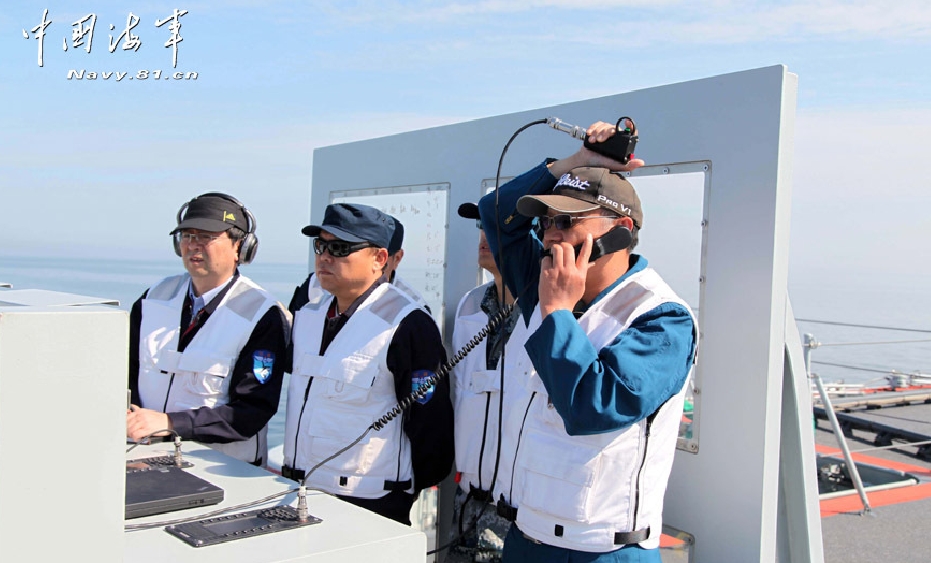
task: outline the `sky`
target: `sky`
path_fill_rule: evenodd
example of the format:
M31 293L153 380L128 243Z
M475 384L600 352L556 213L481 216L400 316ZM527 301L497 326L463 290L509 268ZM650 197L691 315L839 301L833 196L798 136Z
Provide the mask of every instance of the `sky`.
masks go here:
M241 199L258 218L259 260L294 263L306 261L308 244L299 229L308 223L314 148L779 64L799 76L794 164L790 275L888 275L913 287L931 276L926 163L931 152L931 7L925 0L772 2L714 0L358 1L353 2L129 0L10 2L0 16L0 256L72 256L163 260L173 258L169 235L180 204L201 193L220 190ZM181 41L172 46L171 17L177 10L188 12L178 18ZM140 40L139 50L123 50L132 34ZM130 13L140 22L123 36ZM94 33L80 36L89 26L89 14L95 14ZM47 9L44 39L37 39ZM67 79L71 69L85 77Z

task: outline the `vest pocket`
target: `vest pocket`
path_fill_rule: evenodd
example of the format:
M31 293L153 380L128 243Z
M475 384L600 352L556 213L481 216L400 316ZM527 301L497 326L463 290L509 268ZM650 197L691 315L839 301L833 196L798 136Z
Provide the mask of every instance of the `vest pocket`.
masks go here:
M339 410L317 407L313 412L306 431L312 438L310 442L310 457L313 464L332 455L362 434L372 421L370 416ZM354 446L336 458L327 462L326 467L332 470L364 474L370 471L376 458L390 440L383 438L380 433L371 432L367 440Z
M228 396L228 377L235 359L203 354L198 354L190 352L183 353L178 363L178 374L181 378L184 396L172 394L178 407L183 408L194 408L202 406L214 407ZM179 383L176 377L175 384Z
M500 390L500 374L498 370L478 370L469 374L468 389L474 393L496 392Z
M471 475L478 473L482 442L485 442L484 464L493 467L496 450L499 397L497 393L474 393L464 388L457 404L456 423L454 427L456 466L458 471ZM482 474L488 481L492 473ZM486 406L488 410L488 420L485 420ZM483 482L482 485L488 487L490 483Z
M325 382L324 396L348 405L366 405L377 374L377 363L374 357L356 353L341 360L337 370L329 370L321 376Z
M600 459L600 450L580 444L565 443L537 432L529 433L526 446L520 455L518 464L524 473L522 485L521 506L526 505L535 510L560 518L586 523L590 518L590 497Z

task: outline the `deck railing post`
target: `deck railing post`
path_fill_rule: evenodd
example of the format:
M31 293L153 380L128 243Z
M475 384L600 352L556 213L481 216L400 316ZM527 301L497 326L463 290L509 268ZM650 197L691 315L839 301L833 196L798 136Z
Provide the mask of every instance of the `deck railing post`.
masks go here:
M805 367L809 378L814 381L819 393L824 409L842 452L849 473L863 505L862 514L870 514L872 511L856 466L853 460L844 435L837 419L829 396L824 387L821 377L816 373L812 373L810 366L810 359L811 351L821 345L813 335L806 332L803 343Z

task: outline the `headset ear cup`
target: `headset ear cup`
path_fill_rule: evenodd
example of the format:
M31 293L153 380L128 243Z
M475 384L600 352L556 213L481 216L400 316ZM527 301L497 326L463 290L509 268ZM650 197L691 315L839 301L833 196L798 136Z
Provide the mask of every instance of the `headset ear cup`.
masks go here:
M248 264L252 262L256 254L258 245L258 240L254 233L247 233L241 243L239 253L239 260L241 264Z
M181 257L182 253L180 245L180 238L177 233L173 235L172 234L172 238L174 250L177 256Z

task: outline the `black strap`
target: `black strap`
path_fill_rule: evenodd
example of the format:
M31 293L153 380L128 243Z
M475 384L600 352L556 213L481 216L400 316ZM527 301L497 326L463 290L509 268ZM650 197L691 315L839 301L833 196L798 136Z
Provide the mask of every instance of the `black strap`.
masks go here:
M283 477L297 481L301 481L305 478L306 474L304 470L292 467L288 465L283 465L281 469L281 474ZM384 481L384 490L391 492L396 491L406 491L412 487L412 480L409 479L404 481ZM348 477L341 475L339 482L341 486L345 486L348 482Z
M513 523L516 519L518 508L511 505L504 500L502 494L502 498L496 503L496 511L497 515Z
M281 473L283 477L297 481L303 480L306 474L304 470L291 467L292 466L284 465L282 467Z
M623 545L640 543L649 538L650 527L645 529L628 532L617 532L614 536L614 545ZM554 535L557 537L563 537L564 533L564 526L557 524L554 527Z
M384 489L387 491L405 491L411 488L413 484L411 479L403 481L384 481Z
M614 540L614 545L621 545L641 543L649 538L650 534L650 528L648 527L644 529L627 532L619 532L615 533Z

